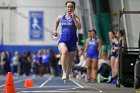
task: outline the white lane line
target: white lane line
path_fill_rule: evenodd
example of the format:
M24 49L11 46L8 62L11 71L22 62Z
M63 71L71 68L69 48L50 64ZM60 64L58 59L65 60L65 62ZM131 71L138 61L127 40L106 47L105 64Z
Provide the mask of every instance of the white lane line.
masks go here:
M93 93L93 90L92 92L90 91L61 91L55 90L57 91L22 91L22 93ZM97 93L97 92L96 91L96 93Z
M58 89L58 91L65 91L73 89L72 90L79 88L80 87L74 87L76 88L71 87L70 89L70 87L66 89Z
M46 81L39 86L39 88L43 87L46 83L52 79L52 77L49 77Z
M80 84L73 80L70 81L72 81L76 84L81 88L84 88L84 86L80 85ZM102 90L95 87L88 86L100 92L101 93L102 91Z
M76 88L74 87L79 88L79 86L78 86L43 86L43 88ZM39 88L40 90L40 86L34 86L34 88Z
M21 82L25 80L24 78L23 80L20 80L13 83L16 83ZM5 85L1 85L0 88L6 85L4 84Z
M73 82L81 88L85 88L84 87L75 81L74 80L70 80Z

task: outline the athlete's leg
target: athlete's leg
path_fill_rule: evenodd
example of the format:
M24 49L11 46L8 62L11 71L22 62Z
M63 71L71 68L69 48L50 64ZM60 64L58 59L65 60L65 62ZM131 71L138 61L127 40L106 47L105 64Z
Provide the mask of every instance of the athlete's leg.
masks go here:
M92 59L92 79L95 80L96 80L97 74L98 63L98 59Z
M91 69L92 59L90 58L86 58L86 62L87 74L87 79L90 79L91 77Z
M111 56L110 64L111 64L112 77L116 76L115 75L115 68L114 63L115 65L115 59L116 57L115 56Z
M116 57L115 62L114 69L115 67L115 76L117 76L119 67L118 61L118 57Z
M58 47L61 54L61 59L60 59L62 67L63 74L62 79L65 79L66 78L67 66L68 52L67 45L66 47L65 43L60 43Z
M67 63L68 61L67 66L67 71L66 72L68 77L71 70L73 61L74 61L74 56L75 58L76 51L71 51L73 52L68 52L68 59Z

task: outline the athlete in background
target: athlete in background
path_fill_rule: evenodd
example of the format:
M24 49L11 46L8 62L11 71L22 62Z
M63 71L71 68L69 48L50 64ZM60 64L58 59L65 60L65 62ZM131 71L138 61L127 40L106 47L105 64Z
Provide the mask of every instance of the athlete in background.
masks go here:
M91 34L87 36L89 36L87 40L86 41L84 52L86 53L86 58L87 72L87 78L88 82L96 82L97 71L98 65L98 58L101 58L101 54L102 50L101 45L101 40L97 38L96 32L93 28L93 30L90 30L89 34Z

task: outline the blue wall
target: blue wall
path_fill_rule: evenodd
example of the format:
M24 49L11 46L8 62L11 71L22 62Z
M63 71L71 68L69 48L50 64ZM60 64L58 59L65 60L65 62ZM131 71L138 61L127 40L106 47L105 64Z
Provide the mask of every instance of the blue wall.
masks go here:
M33 46L29 45L31 46L25 45L27 46L19 45L4 45L0 47L0 51L9 51L13 53L16 51L20 51L18 52L22 54L23 52L30 51L33 53L39 50L46 49L50 49L57 53L59 53L58 48L57 46L38 46L40 45L36 46Z

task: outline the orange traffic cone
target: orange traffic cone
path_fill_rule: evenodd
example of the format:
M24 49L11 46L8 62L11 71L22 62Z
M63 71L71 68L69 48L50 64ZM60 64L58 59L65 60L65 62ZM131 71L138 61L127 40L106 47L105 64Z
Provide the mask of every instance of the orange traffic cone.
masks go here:
M12 73L10 72L8 72L5 85L4 88L4 89L3 93L16 93L14 86L14 81L13 80Z
M31 79L27 79L29 80L25 80L24 85L23 87L26 88L30 88L34 86L33 80Z

